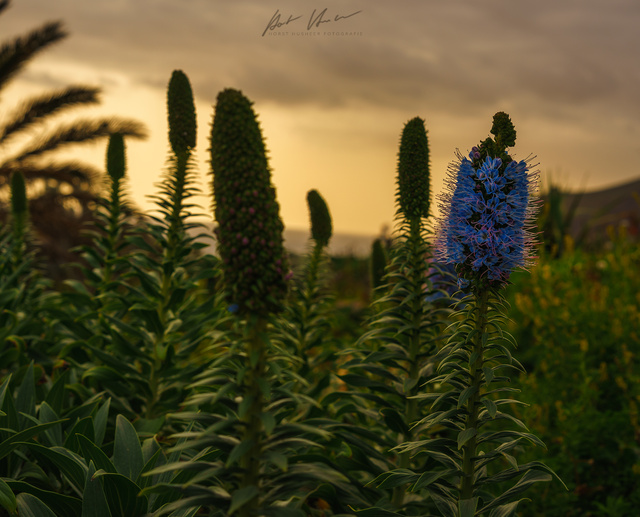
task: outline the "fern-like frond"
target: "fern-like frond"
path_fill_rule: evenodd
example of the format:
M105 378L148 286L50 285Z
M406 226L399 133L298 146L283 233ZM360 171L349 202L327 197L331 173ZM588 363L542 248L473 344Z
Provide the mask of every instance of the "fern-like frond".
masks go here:
M95 87L81 86L72 86L60 91L27 100L12 113L0 129L0 146L16 134L37 124L62 111L78 105L98 104L100 89Z

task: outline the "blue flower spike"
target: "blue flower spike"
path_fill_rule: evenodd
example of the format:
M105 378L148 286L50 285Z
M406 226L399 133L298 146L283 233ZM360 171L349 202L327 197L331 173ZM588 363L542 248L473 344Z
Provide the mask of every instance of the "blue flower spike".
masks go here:
M457 160L450 165L445 190L440 196L442 215L439 221L435 239L436 256L442 263L455 265L459 289L475 291L489 287L498 288L507 284L511 273L515 268L532 265L535 236L532 232L533 221L538 208L537 199L532 196L537 189L539 171L531 171L530 158L520 161L514 160L507 152L507 148L515 144L516 131L508 115L502 111L494 115L491 132L496 138L488 138L473 148L466 158L457 151Z

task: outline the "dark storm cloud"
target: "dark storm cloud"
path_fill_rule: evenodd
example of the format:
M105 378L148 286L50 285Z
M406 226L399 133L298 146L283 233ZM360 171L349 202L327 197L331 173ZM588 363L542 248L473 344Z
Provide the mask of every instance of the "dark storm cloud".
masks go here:
M328 16L363 11L333 27L362 32L362 36L261 36L276 9L284 20L289 14L301 19L280 29L303 31L316 4L288 0L275 2L191 0L125 0L102 2L75 0L14 0L14 7L4 15L4 24L11 17L11 28L25 29L49 19L63 18L73 36L56 48L56 55L128 71L145 83L164 87L172 68L183 68L192 79L198 95L212 102L218 90L229 85L250 90L256 100L288 104L314 104L332 106L355 102L401 108L416 104L441 105L448 102L455 111L473 110L478 104L495 104L509 98L526 96L532 101L550 105L566 103L581 104L617 96L619 101L635 102L638 74L636 51L640 42L636 29L640 24L640 6L637 2L592 0L519 2L498 1L474 2L328 2Z

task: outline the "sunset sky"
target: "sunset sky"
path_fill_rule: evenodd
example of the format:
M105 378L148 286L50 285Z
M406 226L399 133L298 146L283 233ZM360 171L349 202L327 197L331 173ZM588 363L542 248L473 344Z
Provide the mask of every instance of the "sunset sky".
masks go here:
M433 191L438 193L456 148L464 152L487 136L495 111L508 111L518 130L515 158L536 155L543 175L568 188L594 190L639 178L640 134L640 3L636 0L482 0L315 1L269 0L15 0L0 18L2 41L29 31L47 21L63 20L71 36L36 58L2 95L0 108L4 113L26 96L77 83L103 87L103 106L78 110L73 115L112 114L136 118L147 124L152 135L146 142L129 142L129 174L134 198L142 207L152 207L145 200L162 172L167 152L165 94L172 69L182 69L190 78L197 101L199 131L198 150L203 190L208 194L197 200L209 213L208 135L217 92L226 87L241 89L254 102L266 140L283 219L289 228L306 228L308 219L305 194L314 187L327 199L337 232L375 234L393 222L397 147L404 123L417 115L425 119L430 141ZM104 159L104 145L74 148L71 155L101 165ZM271 20L284 24L275 30L267 29Z

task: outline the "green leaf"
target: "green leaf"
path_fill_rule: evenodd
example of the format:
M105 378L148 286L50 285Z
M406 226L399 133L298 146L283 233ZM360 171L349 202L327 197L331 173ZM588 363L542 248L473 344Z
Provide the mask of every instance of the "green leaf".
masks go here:
M363 510L356 510L350 507L355 513L358 517L401 517L401 514L393 512L377 507L368 508Z
M93 461L90 461L83 492L82 511L82 517L112 517L106 498L102 484L99 479L93 479L96 470Z
M83 456L87 462L93 461L97 468L111 473L116 473L116 469L109 458L107 457L105 453L90 440L86 437L82 435L78 435L77 438Z
M54 447L48 447L32 442L25 442L18 445L29 448L40 461L45 461L55 468L59 470L75 485L78 490L81 490L84 485L86 474L86 466L81 457L63 447L56 446Z
M133 425L139 435L154 435L158 433L162 428L166 420L165 416L161 416L155 419L137 418Z
M415 482L419 477L419 475L408 469L394 469L396 470L389 471L382 474L369 483L381 489L395 488L395 487Z
M131 481L136 481L144 465L142 451L139 439L134 427L124 416L118 415L116 419L116 426L113 459L113 463L119 473L128 477Z
M267 435L271 435L276 425L276 421L274 416L272 412L266 411L260 415L265 432Z
M56 517L56 515L38 498L28 493L20 493L16 498L17 510L20 517Z
M250 440L244 440L236 445L232 450L226 462L226 466L228 467L247 454L253 445L253 442Z
M549 473L538 470L528 470L515 485L486 505L481 510L481 514L493 508L495 508L505 503L528 488L533 484L539 482L546 482L551 481L552 477Z
M460 395L457 407L460 408L464 405L469 398L477 392L477 386L470 386L466 388L465 388Z
M65 385L72 370L68 369L59 374L53 385L47 394L45 401L57 415L62 413L65 397L64 399Z
M59 421L59 417L53 409L49 405L46 401L41 403L39 411L39 419L41 423L45 423ZM51 445L59 446L63 444L62 428L62 424L58 424L44 432Z
M455 474L456 471L451 470L447 471L429 471L422 473L416 483L411 487L411 491L416 492L428 486L442 477L444 477L450 474Z
M101 446L104 439L108 417L111 399L109 398L100 408L96 414L93 420L94 434L95 438L94 442L97 446Z
M381 414L385 423L392 431L405 434L409 429L407 425L402 417L395 409L391 408L384 408L380 410L380 414Z
M515 457L505 452L501 452L501 454L510 464L514 469L518 470L518 465L517 461Z
M13 492L6 482L0 479L0 506L8 511L13 514L17 513L16 512L16 498Z
M99 469L94 475L94 479L99 478L103 481L104 492L112 515L118 516L137 517L144 515L148 509L148 502L146 496L138 496L141 488L127 477L118 473L109 473Z
M229 513L231 516L234 512L259 495L259 491L257 487L253 485L241 488L233 492L231 499L231 504L229 509Z
M432 491L431 490L430 496L443 517L459 517L458 511L458 507L453 500L442 496Z
M484 373L485 377L485 381L487 385L491 383L494 377L494 372L492 368L487 367L483 367L482 369Z
M35 402L35 383L33 362L31 362L17 391L16 398L16 409L19 413L23 413L34 417L36 413ZM26 420L24 416L20 414L20 420L22 427L26 427Z
M481 400L493 420L496 416L497 411L497 407L494 401L490 399L486 398L482 398Z
M470 428L464 430L459 433L457 438L458 450L459 450L473 437L477 434L477 428Z
M85 285L81 282L77 280L72 279L68 279L63 282L74 290L86 296L86 297L93 298L93 296L87 289Z
M160 450L161 450L160 446L155 437L152 437L145 440L142 445L143 463L144 461L145 466L153 456Z
M78 436L85 436L88 440L93 441L94 437L93 432L93 418L88 416L78 420L68 433L64 445L64 447L80 454L80 448L78 442Z
M285 473L288 469L288 460L287 455L273 452L266 455L266 459L275 465L279 469Z
M107 366L95 366L84 372L82 376L82 381L91 380L95 380L99 382L115 382L122 381L123 379L122 373L111 367Z
M81 501L77 498L38 488L28 483L20 481L8 481L7 484L11 487L14 492L22 492L16 497L18 509L18 514L22 517L23 514L20 507L20 496L27 494L32 496L43 504L43 507L52 511L54 515L69 517L80 517L81 513ZM38 505L34 501L33 505Z
M63 421L62 420L54 422L51 422L44 424L37 425L15 434L0 443L0 459L4 457L17 447L21 443L37 435L41 432Z
M524 501L530 501L530 499L524 498L517 501L503 505L493 509L488 517L510 517L514 515L516 511L519 504Z
M459 513L459 517L475 517L478 501L477 496L476 498L461 500L458 503Z

